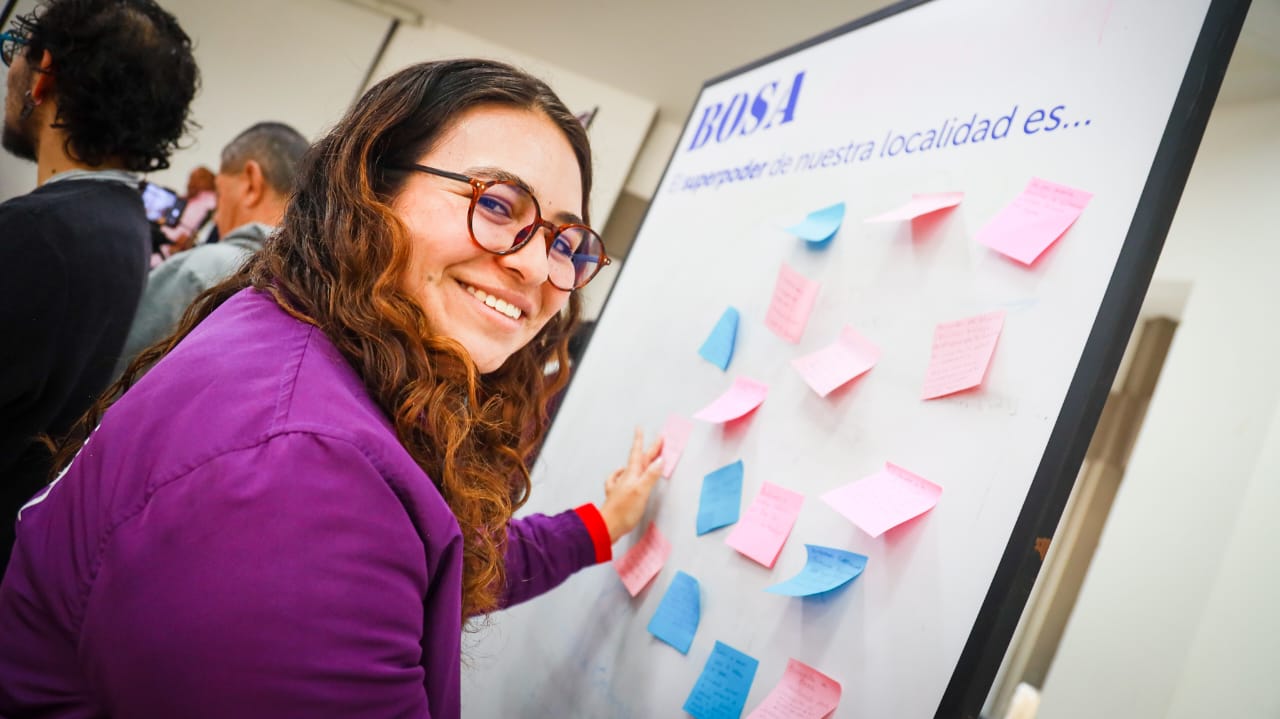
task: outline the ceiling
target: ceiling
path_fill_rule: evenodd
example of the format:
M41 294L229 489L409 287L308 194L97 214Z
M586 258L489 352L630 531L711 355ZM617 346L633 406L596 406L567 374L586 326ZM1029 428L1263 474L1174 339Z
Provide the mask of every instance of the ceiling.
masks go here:
M536 2L457 0L348 0L385 9L400 5L428 21L444 24L655 102L661 121L682 125L704 81L889 5L883 0L797 0L787 3L770 0L643 0L635 3L612 0L543 0ZM1244 102L1280 96L1280 0L1254 0L1218 102Z

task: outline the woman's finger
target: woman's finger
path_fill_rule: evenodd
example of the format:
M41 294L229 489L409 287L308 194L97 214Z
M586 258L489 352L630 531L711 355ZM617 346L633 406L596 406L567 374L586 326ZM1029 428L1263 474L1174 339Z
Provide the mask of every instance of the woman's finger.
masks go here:
M643 432L638 426L634 431L632 444L628 459L628 469L638 472L642 470L644 465L643 458Z
M651 489L661 475L664 465L664 463L660 457L652 459L644 471L642 478L643 483L647 488Z
M660 434L659 436L650 447L646 455L646 464L651 463L661 455L664 444L664 439Z

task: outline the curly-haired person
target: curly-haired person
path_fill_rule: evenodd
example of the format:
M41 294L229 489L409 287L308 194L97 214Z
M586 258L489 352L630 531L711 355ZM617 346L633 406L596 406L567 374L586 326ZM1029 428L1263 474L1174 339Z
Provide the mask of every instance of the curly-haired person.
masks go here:
M48 481L51 457L37 436L64 433L108 384L145 284L152 234L138 190L139 174L168 167L168 158L188 129L188 107L199 82L190 40L173 17L150 0L44 0L33 13L18 18L0 38L0 56L8 67L2 146L13 155L36 163L38 189L0 204L0 573L9 559L17 510Z

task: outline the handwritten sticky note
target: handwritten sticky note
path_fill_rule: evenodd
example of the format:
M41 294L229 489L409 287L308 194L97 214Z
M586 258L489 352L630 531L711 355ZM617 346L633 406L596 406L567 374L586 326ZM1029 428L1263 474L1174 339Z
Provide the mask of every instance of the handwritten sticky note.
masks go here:
M629 594L634 597L659 573L672 551L672 546L657 528L656 524L651 522L641 540L637 543L621 557L615 560L613 564Z
M780 268L770 305L767 311L765 322L767 327L780 337L791 343L798 343L803 333L820 288L820 283L808 279L784 263Z
M758 407L766 398L768 391L768 385L740 375L728 390L710 404L693 415L695 419L715 423L723 423L739 418Z
M976 387L982 383L1002 329L1005 316L1004 310L939 324L935 327L930 360L923 387L922 399L933 399Z
M758 665L758 660L717 640L714 648L682 709L697 719L738 719L743 711Z
M725 540L727 544L749 558L768 568L772 568L797 519L804 499L804 495L764 481L759 494L748 508L745 514Z
M700 356L725 371L733 356L739 322L739 311L733 307L728 307L724 312L699 350Z
M747 719L821 719L834 711L839 703L843 687L838 682L808 665L790 658L787 667L778 685L766 696L765 700L748 715Z
M962 202L964 196L964 192L947 192L947 193L913 194L911 200L898 208L864 219L865 223L880 223L910 220L918 217L945 209L953 208Z
M812 596L836 589L858 577L864 570L868 559L866 556L838 549L816 545L806 544L807 559L804 568L796 575L790 579L766 588L767 592L788 596Z
M743 464L741 460L715 470L706 475L703 480L697 517L697 535L701 535L718 528L726 526L738 521L740 508L743 476Z
M700 587L696 579L682 571L677 571L648 626L648 631L657 638L675 648L683 654L687 654L692 642L700 620Z
M874 474L826 493L821 497L825 502L873 538L898 525L931 510L937 503L942 492L941 487L896 465L886 462L884 469Z
M678 414L673 414L668 417L661 432L663 443L661 457L663 464L662 477L670 478L686 446L693 427L692 421Z
M792 365L810 387L820 396L825 397L832 391L871 369L878 361L881 354L880 349L849 326L845 326L836 342L818 351L792 360Z
M1091 193L1033 177L1021 194L997 213L976 235L976 239L983 244L1025 265L1030 265L1076 221L1091 198Z
M804 221L800 223L785 229L797 238L804 240L814 246L824 245L833 238L841 225L845 214L845 204L841 202L809 213Z

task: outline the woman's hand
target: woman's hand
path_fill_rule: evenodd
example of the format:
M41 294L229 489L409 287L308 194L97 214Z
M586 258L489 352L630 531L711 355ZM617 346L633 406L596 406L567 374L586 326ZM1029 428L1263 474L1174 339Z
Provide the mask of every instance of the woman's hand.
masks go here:
M644 513L650 493L661 473L662 467L661 455L662 445L661 437L646 451L644 447L643 431L637 427L626 466L613 472L606 482L605 490L606 498L601 513L613 543L636 527Z

